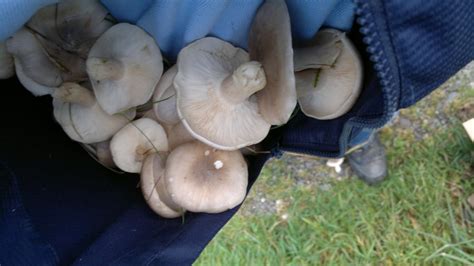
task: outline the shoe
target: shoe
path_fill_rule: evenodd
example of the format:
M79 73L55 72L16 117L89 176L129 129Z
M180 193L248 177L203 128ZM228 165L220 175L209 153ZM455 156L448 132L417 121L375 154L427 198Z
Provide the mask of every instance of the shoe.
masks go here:
M368 142L367 144L347 155L348 161L352 169L358 177L366 183L370 185L374 185L380 183L386 178L387 174L387 162L385 150L379 139L377 134L374 134Z

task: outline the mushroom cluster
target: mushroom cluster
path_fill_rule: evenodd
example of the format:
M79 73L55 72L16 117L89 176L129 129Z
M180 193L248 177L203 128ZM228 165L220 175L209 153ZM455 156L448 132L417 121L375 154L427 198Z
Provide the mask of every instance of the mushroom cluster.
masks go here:
M24 87L36 96L50 95L53 100L54 117L71 139L80 143L98 162L111 169L140 174L140 186L146 202L159 215L166 218L176 218L186 211L214 213L225 211L240 204L245 197L248 179L247 164L240 149L258 144L267 136L272 126L280 126L289 122L298 102L304 114L319 119L331 119L346 113L354 103L360 91L362 73L360 60L354 47L343 33L330 29L321 30L309 46L293 50L289 14L284 0L268 0L259 8L250 28L248 52L218 38L205 37L189 44L180 51L175 65L165 67L160 49L155 40L139 27L126 23L116 23L98 0L64 0L39 10L30 21L4 44L0 42L0 79L9 78L15 73Z

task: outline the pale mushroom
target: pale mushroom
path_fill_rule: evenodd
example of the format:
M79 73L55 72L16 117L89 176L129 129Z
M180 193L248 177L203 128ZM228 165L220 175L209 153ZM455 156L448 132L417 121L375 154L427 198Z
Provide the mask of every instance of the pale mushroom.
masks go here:
M59 3L47 6L39 10L30 20L27 24L28 28L38 35L49 41L55 45L47 47L54 50L54 46L85 59L90 49L98 37L114 24L107 18L108 12L99 0L62 0Z
M147 156L153 153L164 152L168 151L168 143L166 133L161 125L149 118L141 118L131 122L115 134L111 141L110 147L114 162L121 170L132 173L140 173L143 163Z
M99 38L90 51L87 61L87 73L89 74L97 100L103 109L110 114L114 114L144 104L150 99L163 71L163 66L161 53L153 38L140 28L136 26L125 23L114 25Z
M296 72L308 69L321 68L329 68L333 66L343 49L343 43L339 40L343 37L344 33L333 29L324 29L319 31L310 45L303 47L294 49L294 70Z
M260 115L254 93L262 89L266 84L264 71L260 63L253 61L249 61L249 56L244 50L237 48L226 42L212 37L207 37L194 42L181 50L178 56L178 72L174 81L174 86L177 92L177 105L178 113L184 125L195 138L213 147L224 150L235 150L262 141L268 133L271 125Z
M171 198L167 192L165 185L165 161L161 156L156 153L148 155L143 164L141 172L140 186L144 197L147 203L151 209L161 216L167 218L175 218L181 216L184 210L172 202Z
M99 142L100 143L87 144L81 143L81 145L90 156L95 160L108 169L115 172L120 173L122 172L120 172L115 170L116 166L113 160L110 150L110 142L108 139L107 141Z
M174 125L165 125L164 128L168 137L169 149L170 150L172 150L182 144L196 139L191 135L191 134L186 128L183 123L178 123Z
M24 73L23 68L16 58L14 59L15 63L15 69L17 77L21 84L29 91L35 96L39 96L48 95L52 94L55 89L55 88L42 85L36 82L29 77Z
M340 34L340 42L343 48L332 67L328 68L314 69L308 69L296 73L296 84L298 96L298 101L302 111L307 116L323 120L333 119L341 116L351 109L360 94L362 85L363 67L360 57L356 49L348 38L344 34Z
M14 63L12 55L7 52L6 47L4 42L0 42L0 79L7 79L14 76L15 72Z
M214 149L200 142L195 141L181 145L171 152L166 162L165 181L166 188L173 202L187 210L195 212L218 213L233 208L242 202L245 198L248 181L247 165L243 157L239 151L223 151Z
M289 119L297 103L295 84L295 77L293 63L293 54L290 19L287 7L284 0L267 0L258 10L256 15L253 21L249 35L249 49L250 59L261 62L265 71L267 85L257 93L258 104L260 112L267 122L273 125L281 125L286 123Z
M104 166L111 167L116 167L116 166L113 160L112 154L110 148L110 140L106 140L108 141L105 141L93 144L98 161L104 165Z
M38 84L49 87L58 87L63 82L60 69L52 62L41 44L32 32L25 28L22 28L9 39L7 40L6 44L8 52L14 56L16 60L16 63L21 65L22 70L25 75Z
M153 97L153 107L156 116L159 121L165 124L173 125L181 121L180 120L176 106L176 93L175 89L173 85L173 81L178 71L176 64L164 73L157 85Z
M113 115L109 115L103 111L97 103L92 92L88 89L78 84L72 83L65 83L60 87L55 89L52 95L53 99L54 113L55 118L69 137L76 141L87 144L100 142L109 139L119 130L133 119L136 112L131 110L122 114Z

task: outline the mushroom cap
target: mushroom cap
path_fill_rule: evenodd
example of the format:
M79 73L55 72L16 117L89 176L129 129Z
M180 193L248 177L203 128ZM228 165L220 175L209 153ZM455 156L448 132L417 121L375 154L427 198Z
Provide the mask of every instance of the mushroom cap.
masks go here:
M169 150L173 150L177 147L182 144L196 139L191 135L191 134L186 128L183 123L178 123L174 125L165 125L164 127L168 137L169 149Z
M6 46L4 42L0 42L0 79L7 79L15 75L15 70L14 63L12 55L7 52Z
M184 125L195 138L213 147L224 150L235 150L259 142L265 138L269 131L271 125L260 115L254 94L243 102L235 103L230 99L223 97L221 90L225 79L237 71L237 75L244 76L248 74L245 68L240 67L245 63L249 63L249 57L245 51L219 39L208 37L194 42L181 50L178 56L178 72L174 81L174 85L177 92L177 105L178 113ZM264 74L260 77L260 71L256 74L251 72L246 84L254 82L262 82L258 80L264 78Z
M84 93L88 92L93 100L88 104L83 104L71 102L67 102L53 94L53 98L54 116L63 129L70 138L76 141L89 144L104 141L111 138L115 133L132 120L135 115L135 111L128 111L123 114L111 115L104 112L93 98L92 92L83 87ZM76 88L72 87L72 92L64 92L70 90L70 83L65 83L60 88L56 89L54 93L58 95L62 94L65 98L74 94ZM83 96L72 96L73 101ZM80 85L71 85L78 86Z
M154 39L139 27L125 23L121 23L112 27L103 34L96 42L90 51L87 62L87 72L91 80L95 94L100 105L108 114L114 114L122 111L145 103L151 98L153 91L161 76L163 71L163 66L161 53ZM112 78L105 77L101 78L96 72L98 68L103 68L108 60L116 62L121 66L123 73Z
M88 52L98 37L104 33L109 28L114 24L106 18L108 12L99 0L62 0L59 3L47 6L39 10L30 20L27 24L29 28L41 36L45 36L48 40L55 44L62 49L78 55L83 58L87 57Z
M164 177L165 173L165 161L156 153L148 155L143 164L141 172L140 186L141 186L142 193L147 203L154 212L163 217L168 218L174 218L178 217L182 215L182 209L173 209L169 206L162 200L163 196L163 193L159 194L158 192L158 188L165 189Z
M176 92L173 83L175 77L178 71L177 65L175 65L164 73L157 85L153 97L153 106L156 117L160 122L169 125L173 125L181 121L180 120L177 110L176 103Z
M95 149L95 153L98 161L104 165L104 166L111 167L116 167L115 163L114 163L112 155L110 149L110 140L106 140L108 141L105 141L93 144L93 145Z
M289 119L297 103L297 99L295 87L295 78L293 62L293 53L291 31L290 19L287 7L284 0L273 0L267 1L259 8L253 21L249 35L249 49L250 59L261 62L265 71L267 83L264 89L257 93L258 104L260 112L267 122L273 125L278 125L285 124Z
M363 72L363 65L356 49L345 35L342 35L340 40L343 45L343 48L333 67L326 69L308 69L296 73L296 84L298 95L298 99L302 112L307 116L322 120L333 119L345 114L353 106L361 91Z
M148 155L154 153L164 151L168 151L168 143L166 133L161 125L149 118L141 118L131 122L118 131L114 136L111 141L110 147L115 164L122 170L131 173L139 173L141 170L143 162Z
M248 176L247 165L243 157L239 151L223 151L214 149L200 142L195 141L181 145L171 152L167 160L165 174L165 185L174 202L185 209L190 211L197 212L218 213L234 207L241 203L245 198L248 181Z
M45 86L38 83L34 81L25 74L21 65L18 61L18 59L14 58L15 64L15 68L17 77L21 84L29 91L35 96L39 96L48 95L52 94L55 88Z
M51 61L43 47L34 34L25 28L22 28L11 37L6 43L8 52L13 55L21 66L24 74L34 81L42 85L49 87L57 87L63 82L60 69Z
M312 68L331 68L339 56L343 48L343 45L340 39L344 36L344 33L337 30L327 28L319 31L316 35L310 46L294 49L294 70L296 72Z

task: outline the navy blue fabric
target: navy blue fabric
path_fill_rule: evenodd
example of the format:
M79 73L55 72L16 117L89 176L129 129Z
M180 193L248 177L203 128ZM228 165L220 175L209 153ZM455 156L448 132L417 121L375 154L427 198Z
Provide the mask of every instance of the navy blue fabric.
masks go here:
M441 0L419 1L412 1L399 0L395 1L381 1L385 16L392 40L394 52L400 73L401 90L400 107L407 107L415 103L445 81L462 67L474 59L474 2L470 0L455 0L445 1Z
M363 55L366 67L364 91L351 111L338 119L324 121L308 118L301 114L286 126L276 139L280 139L278 146L285 150L329 157L341 157L347 152L349 139L365 128L379 128L389 121L398 109L407 107L415 103L435 89L465 65L474 59L474 1L445 1L441 0L423 1L405 1L401 0L383 1L356 1L357 26L353 28L352 37L360 51L367 51Z
M45 242L35 229L26 212L22 202L22 197L19 191L17 180L12 171L7 167L5 163L0 162L0 234L1 238L0 245L0 265L55 265L59 260L52 246Z
M165 220L153 214L147 207L136 185L138 181L136 176L118 175L103 168L90 158L77 144L70 141L53 120L49 98L34 99L14 80L0 81L3 93L0 99L0 110L4 119L0 133L0 188L1 194L0 243L0 264L5 265L31 265L31 258L43 265L68 264L83 265L178 265L192 263L208 242L239 208L215 215L188 213L184 219ZM285 126L273 130L262 145L276 156L286 150L333 157L342 156L351 142L362 132L379 127L386 123L398 109L412 104L434 89L473 58L474 1L420 1L383 0L357 1L357 24L349 35L361 52L366 66L363 91L356 104L348 113L338 119L322 121L306 117L300 113ZM249 158L250 185L254 182L269 155Z

